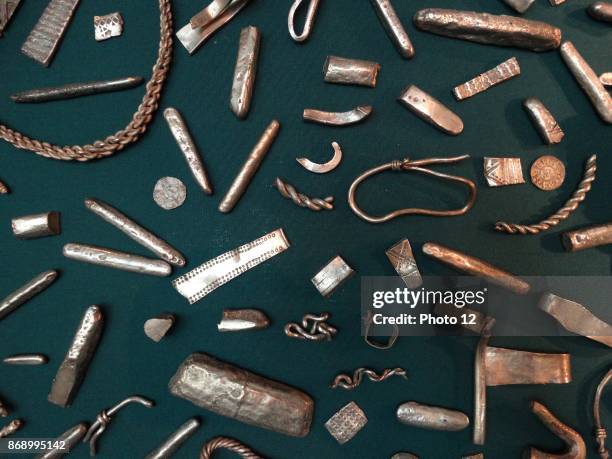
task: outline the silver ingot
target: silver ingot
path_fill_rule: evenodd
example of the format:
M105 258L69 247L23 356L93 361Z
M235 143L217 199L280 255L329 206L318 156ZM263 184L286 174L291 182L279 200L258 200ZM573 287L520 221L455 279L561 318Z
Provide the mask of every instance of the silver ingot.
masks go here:
M250 269L288 249L290 244L281 228L206 262L182 276L172 281L172 286L192 304L203 298L209 293Z
M71 405L83 381L90 363L93 358L101 336L104 324L104 319L102 311L99 306L91 306L86 310L78 327L72 342L56 374L48 397L48 401L61 407L66 407Z
M123 27L124 23L121 15L118 11L110 14L102 16L94 16L94 21L95 41L103 41L115 37L121 36L123 32Z
M172 271L171 267L166 261L151 259L137 255L106 248L83 244L73 243L69 243L64 246L63 251L64 256L70 259L100 266L138 273L161 277L165 277L170 275Z
M263 312L256 309L227 309L222 311L222 319L217 325L218 331L223 332L235 332L239 331L265 329L271 324L269 319Z
M387 257L397 273L408 288L417 288L424 284L415 259L408 239L403 239L385 252Z
M330 112L307 108L303 112L303 120L325 125L340 126L346 126L358 123L366 119L371 115L373 110L371 106L358 106L353 109L345 112Z
M344 58L336 56L328 56L324 64L323 70L324 82L349 85L359 85L373 88L376 87L377 78L380 68L380 64L373 62L364 60Z
M0 302L0 320L2 320L12 312L32 298L50 286L57 278L59 274L58 271L50 270L41 273L29 281L23 286L11 293Z
M288 18L288 27L289 33L292 39L297 42L303 42L307 40L311 34L314 23L319 5L320 0L309 0L305 23L301 33L298 34L295 29L295 15L297 10L305 0L294 0L294 1L289 11Z
M463 132L464 126L461 118L436 99L416 86L411 84L403 91L398 100L415 115L446 133L450 135L458 135Z
M596 247L603 245L612 244L612 222L600 225L596 225L567 232L562 235L563 244L566 250L573 252Z
M10 356L3 359L3 364L14 365L25 365L32 366L43 365L48 363L48 357L42 354L17 354Z
M323 297L328 297L344 282L354 275L354 270L338 255L328 262L311 280L311 281L315 287Z
M556 144L561 142L565 134L554 117L539 98L531 97L523 100L523 105L535 127L543 140L545 144Z
M533 4L536 0L504 0L505 3L516 11L522 14L526 12Z
M521 160L520 158L498 158L484 157L484 176L489 186L494 187L505 186L525 183L523 175Z
M261 36L259 29L253 26L249 26L242 29L240 35L237 59L235 67L230 102L230 107L233 112L238 118L243 119L247 117L250 107L256 78Z
M1 38L6 27L19 5L22 0L0 0L0 38Z
M152 341L159 342L164 337L173 326L176 320L175 316L172 314L160 314L147 320L144 325L144 332Z
M153 192L153 199L163 210L171 210L180 207L185 201L187 194L187 189L180 179L173 177L162 177L155 184Z
M52 449L47 450L43 453L37 455L32 459L60 459L66 456L72 449L78 445L86 434L89 427L88 423L79 423L66 431L52 441L51 440L51 445L58 445Z
M176 396L187 400L200 407L241 422L295 437L304 437L309 433L314 409L314 401L306 393L287 385L258 375L228 363L216 359L209 355L195 352L183 361L170 381L168 386L171 393Z
M191 418L182 425L166 439L166 441L157 448L149 453L144 459L170 459L195 432L201 424L198 418Z
M459 431L468 427L470 422L468 416L461 412L440 407L421 404L413 401L400 404L396 412L397 419L404 424L425 429L448 431Z
M605 86L610 87L612 86L612 72L608 72L601 74L599 77L600 82Z
M390 0L371 0L371 3L375 11L387 34L402 57L409 59L413 57L415 52L413 45Z
M521 70L517 59L512 57L493 68L458 86L453 89L453 93L456 99L460 101L471 97L485 91L494 86L520 75Z
M303 167L307 170L314 173L321 174L330 172L336 168L340 163L342 159L343 154L340 145L336 142L332 142L332 145L334 152L332 159L325 163L317 163L313 162L307 158L296 158L296 161Z
M353 401L351 401L336 413L325 423L325 427L328 431L336 440L340 444L344 444L350 440L367 424L368 420L362 409Z
M605 22L612 23L612 3L608 2L601 1L597 1L589 6L587 10L590 16L595 19L601 21Z
M20 239L30 239L61 234L60 213L58 212L45 212L47 213L36 214L24 216L12 219L11 224L13 234Z

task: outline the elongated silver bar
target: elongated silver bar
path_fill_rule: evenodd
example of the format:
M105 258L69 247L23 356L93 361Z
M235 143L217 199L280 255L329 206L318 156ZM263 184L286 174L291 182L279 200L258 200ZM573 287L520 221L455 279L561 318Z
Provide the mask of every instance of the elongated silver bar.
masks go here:
M172 286L192 304L198 301L209 293L250 269L288 249L290 244L283 230L280 228L272 232L206 262L182 276L172 281Z
M412 250L410 243L408 239L403 239L385 252L387 257L397 273L408 288L418 288L424 283L420 273L415 259Z
M327 298L344 282L354 275L355 271L338 255L328 262L311 280L312 283L322 296Z
M59 459L69 454L72 449L79 444L87 432L89 427L87 423L80 423L71 428L52 441L52 444L57 444L57 447L35 456L33 459Z
M174 108L170 107L164 110L164 117L174 138L182 153L194 178L202 190L209 195L213 195L213 188L200 154L185 122L179 111Z
M177 250L118 210L108 204L93 198L89 198L84 201L86 208L114 227L118 229L140 245L146 248L159 257L168 262L177 266L184 266L186 263L184 256Z
M533 4L536 0L504 0L505 3L516 11L522 14L526 12Z
M142 85L144 77L131 76L129 77L110 80L79 83L73 83L61 86L36 89L24 91L10 96L13 101L17 103L37 103L75 98L80 97L129 89Z
M397 419L404 424L412 426L426 429L446 431L459 431L468 427L470 422L468 416L461 412L440 407L421 404L417 402L412 401L401 404L397 409L396 414Z
M32 279L24 285L7 296L0 303L0 320L4 319L8 315L19 307L51 285L57 278L59 274L57 270L50 270L41 273Z
M595 19L601 21L605 22L612 23L612 3L603 1L599 1L590 5L587 10L590 16Z
M10 365L27 365L31 366L42 365L48 363L48 357L42 354L17 354L3 358L3 363Z
M444 36L486 44L524 48L534 51L545 51L558 48L561 43L561 30L547 23L504 15L494 15L486 13L448 9L429 8L418 11L414 17L414 24L421 30Z
M43 213L24 216L12 219L11 224L13 235L20 239L30 239L61 234L60 213L52 211Z
M551 293L547 293L542 296L539 303L539 308L554 318L565 329L571 332L588 338L606 345L612 348L612 326L599 318L581 304L558 296Z
M212 412L252 425L295 437L304 437L309 433L314 409L314 400L302 391L285 384L266 378L203 353L194 353L184 360L170 381L168 386L171 394L189 401Z
M573 252L596 247L603 245L612 244L612 223L592 226L564 233L562 237L563 244L566 250Z
M609 87L612 86L612 72L608 72L601 74L599 78L600 82L605 86Z
M356 59L352 59L335 56L327 56L323 69L324 81L330 83L365 86L373 88L376 87L377 78L380 68L380 63L369 61Z
M580 54L570 41L567 41L562 44L560 49L563 59L570 71L589 99L602 120L607 123L612 123L612 98L593 70Z
M518 61L514 56L493 68L458 86L453 89L453 93L456 99L460 101L471 97L485 91L494 86L520 75L521 71Z
M523 175L522 167L520 158L498 158L484 157L484 176L489 186L494 187L505 186L525 183Z
M375 11L388 36L395 46L400 55L405 58L410 59L414 56L415 52L413 45L390 0L371 0L371 4Z
M464 126L461 118L436 99L416 86L411 84L403 91L398 100L407 108L418 117L450 135L459 135L463 130Z
M21 52L46 67L49 66L72 19L80 0L50 0L34 28L32 30L21 48Z
M367 417L361 408L353 401L351 401L337 412L325 422L325 427L328 431L336 440L340 445L344 444L353 438L360 430L364 428L368 421Z
M191 418L183 424L165 440L165 442L147 455L144 459L170 459L195 432L200 427L201 423L198 418Z
M277 136L280 129L280 124L277 120L273 120L266 129L255 146L253 148L225 196L219 205L219 211L226 213L230 212L236 205L245 192L264 159L272 146Z
M545 144L556 144L561 142L565 134L554 117L546 107L541 100L531 96L523 101L523 105L535 127Z
M19 5L22 0L0 0L0 38L2 37L5 29Z
M364 120L371 115L373 110L371 106L359 106L351 110L344 112L330 112L313 109L304 109L303 114L303 119L309 121L325 125L342 126L352 125Z
M83 381L90 363L93 358L101 336L104 324L104 317L100 307L95 305L89 307L84 314L65 357L56 374L48 397L48 401L61 407L66 407L71 405Z
M232 0L212 0L210 4L190 19L190 24L193 29L205 26L210 23L215 19L228 7Z
M227 309L222 311L222 319L217 325L218 330L221 332L234 332L248 330L266 329L270 323L269 319L262 311L255 309Z
M70 259L101 266L132 272L161 277L169 276L172 271L171 266L164 261L151 259L136 255L107 248L90 245L74 243L69 243L64 246L63 251L64 256Z
M230 108L238 118L243 119L247 117L250 107L256 78L261 36L259 29L253 26L249 26L242 29L240 35L237 59L234 72L233 83L231 91Z

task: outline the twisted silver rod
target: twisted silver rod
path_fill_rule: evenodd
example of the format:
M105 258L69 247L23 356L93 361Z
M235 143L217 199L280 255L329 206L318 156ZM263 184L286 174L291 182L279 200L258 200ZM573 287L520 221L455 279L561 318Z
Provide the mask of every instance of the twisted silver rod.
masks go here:
M330 318L330 313L323 313L319 315L311 314L306 314L302 319L301 325L297 323L289 323L284 327L284 331L287 336L292 338L316 341L320 341L325 340L330 341L337 332L336 328L325 322Z
M204 445L201 452L200 459L210 459L216 449L226 449L235 453L245 459L266 459L256 453L250 448L239 441L228 437L219 436L211 439Z
M323 199L317 198L311 198L299 192L291 185L283 181L281 178L277 177L274 184L282 196L287 199L291 199L296 205L315 211L326 210L333 210L333 197L329 196Z
M398 367L391 369L385 369L379 374L370 369L361 367L354 371L352 377L347 374L340 374L336 376L331 385L330 388L334 389L339 387L347 390L356 389L361 383L365 374L371 382L381 382L393 376L398 376L404 379L408 379L406 371L402 368Z

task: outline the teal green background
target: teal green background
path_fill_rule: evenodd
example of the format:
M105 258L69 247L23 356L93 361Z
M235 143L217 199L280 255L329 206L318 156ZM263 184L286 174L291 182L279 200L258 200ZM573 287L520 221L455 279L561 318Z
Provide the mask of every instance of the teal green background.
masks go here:
M517 457L530 443L552 451L563 446L529 411L529 400L537 399L582 433L594 458L590 404L595 386L611 362L608 348L582 338L495 338L491 344L531 350L572 353L574 383L562 386L501 387L488 389L488 442L483 449L471 444L471 428L457 434L418 430L397 423L394 413L398 404L410 400L456 408L472 415L472 361L477 338L403 338L389 351L372 350L360 338L359 277L355 276L329 299L322 299L309 280L331 258L340 253L360 275L394 275L384 251L403 237L411 239L422 273L433 276L451 271L423 256L420 249L425 241L440 242L485 259L520 275L610 275L610 247L569 254L563 251L559 237L561 231L611 219L610 128L602 123L556 52L538 53L453 40L416 31L410 19L419 8L435 6L512 13L500 0L394 0L394 4L416 47L416 58L406 62L396 52L367 1L322 1L312 36L306 44L294 44L287 32L289 1L255 0L191 58L178 43L160 107L177 106L188 122L216 187L214 197L204 196L195 183L159 112L142 141L111 158L86 164L54 162L0 143L0 176L13 191L0 199L0 296L4 296L41 271L57 267L62 273L57 283L0 323L0 353L43 352L52 359L46 367L0 367L0 395L26 423L21 436L51 438L129 395L141 394L157 401L154 410L132 405L119 413L99 442L100 458L141 458L188 418L199 414L204 425L175 457L194 459L205 440L217 435L236 437L271 458L386 458L398 451L410 451L424 458L456 458L480 451L495 459ZM149 76L157 51L159 19L156 2L88 0L81 5L49 70L21 55L19 49L47 2L24 1L0 42L0 120L10 126L38 138L61 144L79 144L102 138L127 124L145 89L39 105L14 105L7 96L25 89L129 75ZM307 391L317 402L310 436L297 440L214 415L168 394L167 383L182 360L199 350ZM401 157L449 156L470 153L471 161L442 169L478 180L481 192L473 210L463 217L444 219L405 217L380 226L359 220L346 205L346 192L353 179L365 169ZM148 252L86 210L82 200L90 196L107 201L172 243L188 257L188 265L164 280L68 261L60 251L65 242L91 243L148 256ZM205 261L282 226L292 244L291 249L229 283L191 307L170 285L170 280ZM72 408L63 409L46 402L49 387L86 306L100 304L107 319L103 338ZM556 9L540 0L524 16L558 25L598 73L612 70L612 28L586 16L587 0L571 0ZM375 213L410 205L455 206L464 198L457 188L409 174L387 174L368 181L359 194L359 204ZM229 97L240 28L251 24L262 29L262 45L254 99L248 119L240 122L229 110ZM580 179L587 156L598 153L598 178L585 203L568 221L538 237L507 236L491 230L496 219L531 223L553 212L567 199ZM221 215L216 207L252 146L273 118L283 125L278 138L243 199L230 215ZM416 84L462 116L466 129L459 137L446 136L408 112L395 100L407 84ZM331 55L380 61L382 67L376 89L325 84L320 73L326 56ZM521 62L521 76L464 102L455 102L451 88L513 56ZM332 343L290 341L281 330L286 322L299 320L305 312L329 311L340 332ZM15 240L10 231L10 218L50 210L62 211L63 233L58 237L26 241ZM544 147L520 104L528 96L540 97L558 119L567 136L559 146ZM482 156L521 156L527 184L496 189L486 187L482 175ZM352 393L327 388L334 375L361 367L406 367L410 380L392 379L381 384L365 383ZM322 425L331 415L353 399L367 413L369 424L350 442L340 447ZM221 334L215 330L223 308L258 307L270 316L274 325L262 332ZM335 129L302 122L301 113L305 107L342 111L361 104L373 104L374 114L362 125ZM568 177L560 190L542 193L529 183L529 166L541 154L552 154L565 161ZM312 196L336 196L336 210L326 213L308 212L281 198L271 184L278 175ZM152 200L153 185L162 176L180 177L188 187L188 201L175 211L163 211ZM120 10L125 20L124 36L100 43L94 42L92 16ZM179 322L164 341L155 344L143 335L143 321L164 310L176 313ZM341 166L331 174L320 176L304 171L294 160L302 155L323 163L331 156L331 141L339 141L345 154ZM174 1L177 29L203 6L201 2ZM87 448L81 445L70 457L87 458ZM607 397L603 411L607 424L612 425Z

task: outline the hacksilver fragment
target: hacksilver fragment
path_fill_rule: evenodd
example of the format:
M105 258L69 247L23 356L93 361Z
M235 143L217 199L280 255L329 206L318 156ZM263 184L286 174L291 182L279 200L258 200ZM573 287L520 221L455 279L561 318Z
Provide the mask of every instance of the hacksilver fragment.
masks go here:
M13 434L19 430L23 425L25 423L20 419L15 419L10 422L6 425L1 428L0 429L0 439L3 438L7 437Z
M460 101L471 97L485 91L494 86L520 75L521 70L517 59L512 57L486 72L481 74L465 83L455 87L453 93L456 99Z
M612 244L612 223L605 223L607 224L596 225L567 232L562 235L563 244L566 250L573 252L596 247L603 245Z
M165 210L171 210L180 207L186 199L187 191L186 187L180 179L173 177L162 177L155 184L153 192L153 198L156 203Z
M464 126L461 118L436 99L416 86L410 84L399 97L399 101L414 114L423 120L431 124L449 135L459 135L463 130Z
M94 25L95 41L103 41L115 37L121 36L123 32L123 27L124 23L121 15L118 11L110 14L102 16L94 16Z
M354 270L338 255L328 262L311 280L311 281L315 287L323 297L328 297L344 282L354 275Z
M375 11L388 36L395 46L400 55L406 59L410 59L414 56L415 52L413 45L390 0L371 0L371 4Z
M32 366L43 365L48 363L48 357L42 354L17 354L3 358L3 364L14 365L23 365Z
M242 29L240 35L238 53L234 73L230 102L230 107L233 112L238 118L243 119L247 117L250 108L256 78L259 52L260 48L261 34L258 28L253 26L249 26Z
M20 239L30 239L61 234L60 213L52 211L43 213L24 216L12 219L11 224L13 234Z
M410 243L408 239L403 239L385 252L387 257L397 273L401 278L408 288L418 288L424 283L420 273L415 259L412 250Z
M323 69L324 82L349 85L358 85L372 88L376 87L377 78L380 68L380 63L369 61L356 59L352 59L335 56L327 56Z
M541 100L531 96L523 101L523 105L533 123L542 139L547 145L560 143L565 134L554 117L546 107Z
M324 125L341 126L346 126L358 123L366 119L372 114L373 108L369 106L358 106L351 110L344 112L331 112L308 108L303 110L303 118L305 121L309 121Z
M368 420L362 409L353 401L351 401L336 413L325 423L325 427L328 431L336 440L340 445L344 444L350 440L367 424Z
M79 423L66 431L52 441L51 444L57 446L51 449L47 450L43 453L37 455L32 459L59 459L64 457L75 447L79 444L86 434L89 427L87 423Z
M222 313L222 319L217 325L218 330L221 332L233 332L249 330L265 329L269 326L270 322L269 318L261 311L256 309L225 309Z
M29 281L23 286L11 293L0 302L0 320L2 320L12 312L32 298L50 286L57 278L59 274L58 271L50 270L41 273Z
M605 86L608 87L612 87L612 72L608 72L601 74L599 77L600 82Z
M608 2L601 1L597 1L589 6L587 10L590 16L595 19L603 22L612 23L612 3Z
M536 0L504 0L505 3L516 11L522 14L526 12L533 4Z
M484 157L484 176L489 186L495 187L519 184L525 183L523 175L521 160L520 158L500 158Z
M160 314L147 320L144 325L144 333L152 340L156 342L161 341L173 326L177 318L173 314L163 313L165 314Z
M0 0L0 38L2 37L5 29L19 5L22 0Z
M198 418L191 418L183 424L164 441L165 442L149 453L144 459L170 459L195 432L200 427L201 423Z
M425 429L447 431L459 431L468 427L470 422L468 416L461 412L440 407L421 404L417 402L411 401L399 405L396 412L396 416L399 421L404 424Z

